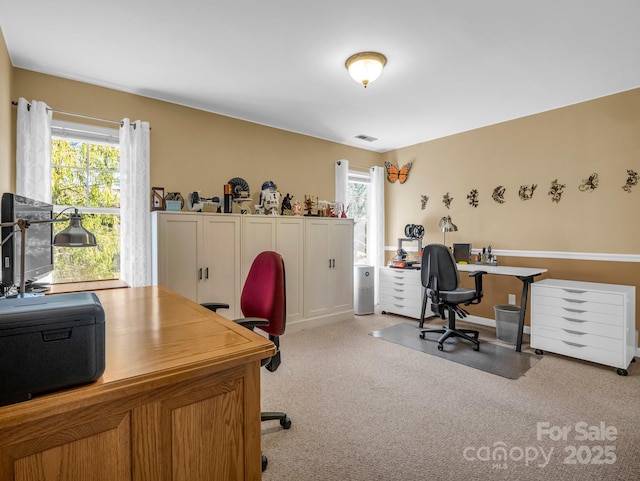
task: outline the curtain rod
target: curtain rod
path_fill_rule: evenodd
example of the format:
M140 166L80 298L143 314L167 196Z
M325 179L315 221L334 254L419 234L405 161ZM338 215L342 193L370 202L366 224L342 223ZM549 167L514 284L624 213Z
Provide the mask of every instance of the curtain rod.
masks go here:
M47 107L47 110L53 112L64 115L82 118L104 122L117 124L121 126L123 125L123 121L118 121L96 117L80 114L62 111L54 109L50 107ZM13 106L17 106L19 102L15 101L11 101ZM31 105L27 103L28 109L30 109ZM133 127L135 130L135 124L131 124Z
M372 167L363 166L349 162L349 167L354 167L366 170L370 170ZM341 163L341 161L336 161L336 162L339 166Z

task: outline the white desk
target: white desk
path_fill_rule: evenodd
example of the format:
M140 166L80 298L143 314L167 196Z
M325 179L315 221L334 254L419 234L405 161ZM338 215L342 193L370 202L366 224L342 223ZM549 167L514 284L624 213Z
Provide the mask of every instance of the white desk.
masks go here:
M523 286L521 298L518 332L516 347L516 351L520 352L521 350L524 325L525 313L529 290L529 286L533 281L535 277L547 271L547 269L541 268L531 268L507 266L494 266L478 264L456 264L458 271L467 272L483 271L488 274L497 275L506 275L516 277L523 282Z

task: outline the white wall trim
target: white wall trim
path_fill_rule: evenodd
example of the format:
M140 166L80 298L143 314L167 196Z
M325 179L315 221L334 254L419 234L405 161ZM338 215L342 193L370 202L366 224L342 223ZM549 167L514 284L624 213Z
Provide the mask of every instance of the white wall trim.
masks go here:
M498 250L492 249L492 253L497 256L514 257L549 258L576 260L598 261L623 262L637 263L640 262L640 254L593 253L572 252L556 251L536 251L514 250ZM396 251L397 247L389 246L385 246L385 250L390 251ZM417 247L402 247L408 251L417 251ZM478 248L471 251L475 254L481 252Z

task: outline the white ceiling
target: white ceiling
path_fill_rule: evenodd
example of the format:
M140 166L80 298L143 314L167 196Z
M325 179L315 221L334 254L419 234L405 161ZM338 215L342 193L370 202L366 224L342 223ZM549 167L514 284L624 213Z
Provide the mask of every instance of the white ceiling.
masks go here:
M163 100L366 149L381 152L639 87L640 83L640 0L318 0L108 0L0 0L0 21L13 66ZM366 89L353 82L343 64L352 53L373 49L387 55L388 63L380 78ZM380 139L371 143L354 138L362 134Z

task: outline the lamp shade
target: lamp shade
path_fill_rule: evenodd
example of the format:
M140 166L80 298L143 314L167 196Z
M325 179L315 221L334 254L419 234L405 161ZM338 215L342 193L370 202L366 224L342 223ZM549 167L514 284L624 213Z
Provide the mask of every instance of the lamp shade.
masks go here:
M53 245L59 247L92 247L97 245L96 239L94 235L88 231L82 226L81 216L77 211L69 215L69 226L54 236Z
M456 225L451 221L451 217L450 216L446 216L441 218L439 225L441 229L442 232L447 232L458 231L458 229Z
M361 84L366 88L369 84L378 78L387 62L386 58L383 54L376 52L361 52L353 55L346 60L345 65L351 77L357 82Z

